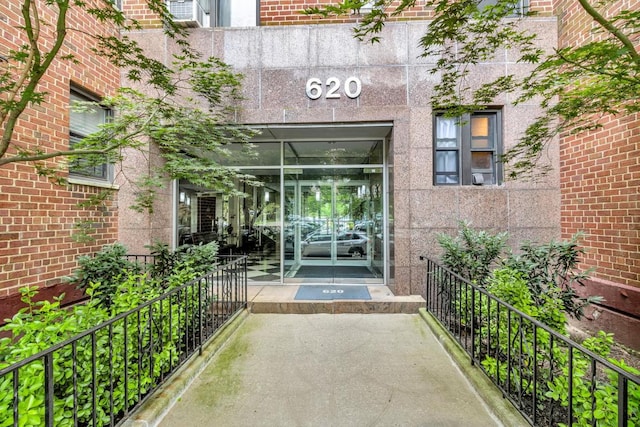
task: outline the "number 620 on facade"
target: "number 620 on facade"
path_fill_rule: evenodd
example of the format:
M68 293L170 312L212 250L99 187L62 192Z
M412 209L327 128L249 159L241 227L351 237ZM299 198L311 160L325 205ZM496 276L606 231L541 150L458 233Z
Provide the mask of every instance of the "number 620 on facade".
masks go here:
M357 77L349 77L344 82L344 88L340 79L336 77L329 77L324 84L321 79L313 77L308 79L306 85L306 93L307 97L313 100L317 100L323 96L327 99L340 99L343 92L348 98L354 99L360 96L362 87L361 80Z

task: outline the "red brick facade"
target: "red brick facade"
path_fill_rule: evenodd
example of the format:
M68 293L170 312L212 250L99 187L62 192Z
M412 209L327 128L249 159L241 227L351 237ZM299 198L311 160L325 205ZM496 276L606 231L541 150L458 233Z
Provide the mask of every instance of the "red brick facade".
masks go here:
M617 338L636 348L640 348L640 337L637 333L640 313L640 113L621 117L607 116L600 118L602 128L596 131L562 136L560 153L561 217L562 236L567 239L579 231L584 236L580 243L587 251L580 266L585 269L593 268L592 278L586 289L579 289L580 293L604 296L602 306L591 307L587 313L587 319L581 326L594 330L602 329L615 330ZM595 21L580 8L578 2L568 1L557 2L557 14L560 18L559 47L578 45L594 37ZM640 4L637 0L623 0L611 4L604 12L606 17L620 10L638 8ZM635 44L640 46L640 38L636 36Z
M600 131L564 136L561 151L562 225L563 237L568 238L579 231L584 233L583 243L588 249L583 261L583 266L596 268L593 276L623 284L640 287L640 204L638 193L640 182L640 114L624 117L607 117L603 122L604 127Z
M324 18L313 15L305 15L301 13L304 9L312 7L320 7L324 5L335 4L337 1L327 0L260 0L259 25L264 26L323 24L330 24L355 22L361 19L362 15L358 14L343 16L335 16ZM161 25L159 19L146 8L143 0L125 0L123 8L128 17L138 20L144 28L157 28ZM388 21L402 21L428 19L431 13L421 1L417 1L415 6L403 12L400 16L390 17ZM553 0L531 0L530 5L531 9L542 15L549 15L553 10ZM401 1L395 0L387 11L390 15Z
M337 2L330 0L260 0L260 25L291 25L314 24L319 23L321 18L314 16L301 15L300 11L310 7L319 7L323 5L334 4ZM400 21L428 19L431 14L429 9L424 6L424 2L417 1L415 6L406 10L400 15L396 17L390 17L389 21ZM534 0L530 2L532 10L536 10L539 14L548 14L552 12L552 0ZM325 24L330 23L343 23L354 22L361 19L361 15L356 14L349 16L333 17L321 19L321 22ZM401 2L397 0L385 11L390 15L395 9Z
M582 244L589 249L582 266L595 268L594 277L640 288L640 201L639 195L640 179L640 114L623 117L607 116L601 119L602 129L596 131L563 136L561 148L562 226L563 237L567 238L579 231L586 233ZM593 36L594 22L575 2L566 1L559 4L558 13L562 19L560 25L560 47L571 46L586 41ZM621 1L612 5L608 13L633 7L630 1ZM635 41L640 45L640 37ZM636 7L640 4L635 0Z
M49 182L47 178L39 177L31 164L13 163L0 167L0 320L10 313L6 297L17 293L20 288L30 285L56 289L53 294L61 292L62 277L69 274L77 265L78 255L94 253L104 245L117 240L118 210L113 202L100 209L81 208L77 205L102 189L83 185L60 186ZM18 123L13 140L15 144L28 149L37 148L46 152L66 149L69 145L69 100L71 84L100 96L112 94L119 84L120 78L119 70L90 52L91 42L79 32L69 31L62 55L73 53L79 63L55 60L38 88L48 93L44 102L25 111ZM17 27L24 24L19 10L20 2L3 2L0 12L0 34L2 54L24 42ZM105 33L113 30L98 27L95 20L72 9L69 15L68 27L84 31ZM52 43L53 8L46 6L43 1L38 3L40 19L50 25L41 27L41 49L48 49ZM91 243L77 243L73 238L75 224L83 220L94 220L95 241ZM15 154L15 150L10 150L9 155Z
M337 3L330 0L262 0L260 3L260 25L292 25L315 24L320 23L320 17L312 15L308 16L301 13L305 8L314 7ZM406 11L399 17L390 18L393 20L405 20L426 19L429 15L429 11L423 6L416 6ZM332 17L321 20L321 23L342 23L353 22L360 18L358 14L350 16ZM394 4L399 4L399 1L395 1ZM393 5L389 12L390 14L393 9Z

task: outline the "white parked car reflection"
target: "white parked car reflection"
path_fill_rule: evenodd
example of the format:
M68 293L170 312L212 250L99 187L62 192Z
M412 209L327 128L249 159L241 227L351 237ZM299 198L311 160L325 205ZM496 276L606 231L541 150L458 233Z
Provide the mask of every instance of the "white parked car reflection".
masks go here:
M366 253L367 243L368 239L363 233L355 231L338 232L335 238L337 256L342 256L363 257ZM321 256L326 257L331 256L332 239L334 235L331 233L318 231L311 234L301 242L301 252L302 256Z

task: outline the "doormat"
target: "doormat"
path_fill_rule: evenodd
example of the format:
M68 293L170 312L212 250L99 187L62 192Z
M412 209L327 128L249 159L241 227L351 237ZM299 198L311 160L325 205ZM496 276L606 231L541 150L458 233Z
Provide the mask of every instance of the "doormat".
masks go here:
M356 286L350 285L346 286L334 285L301 285L298 290L295 296L294 300L339 300L343 299L356 300L370 300L371 298L367 286Z

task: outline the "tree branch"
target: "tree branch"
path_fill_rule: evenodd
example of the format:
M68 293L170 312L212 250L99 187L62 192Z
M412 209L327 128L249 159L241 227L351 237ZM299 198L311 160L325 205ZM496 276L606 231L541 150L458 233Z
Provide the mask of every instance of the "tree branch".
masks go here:
M51 64L58 55L66 37L66 16L69 5L69 0L60 0L56 2L59 10L56 22L56 38L53 47L45 56L44 61L40 62L41 57L38 45L38 40L40 33L40 21L35 3L30 0L25 0L22 11L25 22L25 31L28 37L30 47L29 58L22 73L23 78L15 88L15 97L24 81L28 81L16 105L9 112L4 131L0 140L0 158L4 157L10 145L18 119L30 103L33 101L37 86Z
M575 67L590 73L598 75L610 77L610 78L625 81L634 84L639 84L640 80L636 78L631 77L627 75L618 74L607 71L605 71L602 67L588 66L581 63L572 59L565 55L560 51L556 51L557 56L567 63L572 65Z
M22 155L0 158L0 166L11 163L22 162L31 162L47 160L56 157L82 156L85 155L106 155L113 151L117 147L111 146L98 150L76 150L60 151L28 155Z
M586 0L578 0L583 9L601 26L613 35L627 48L629 55L638 66L640 66L640 56L631 40L620 30L603 16Z

